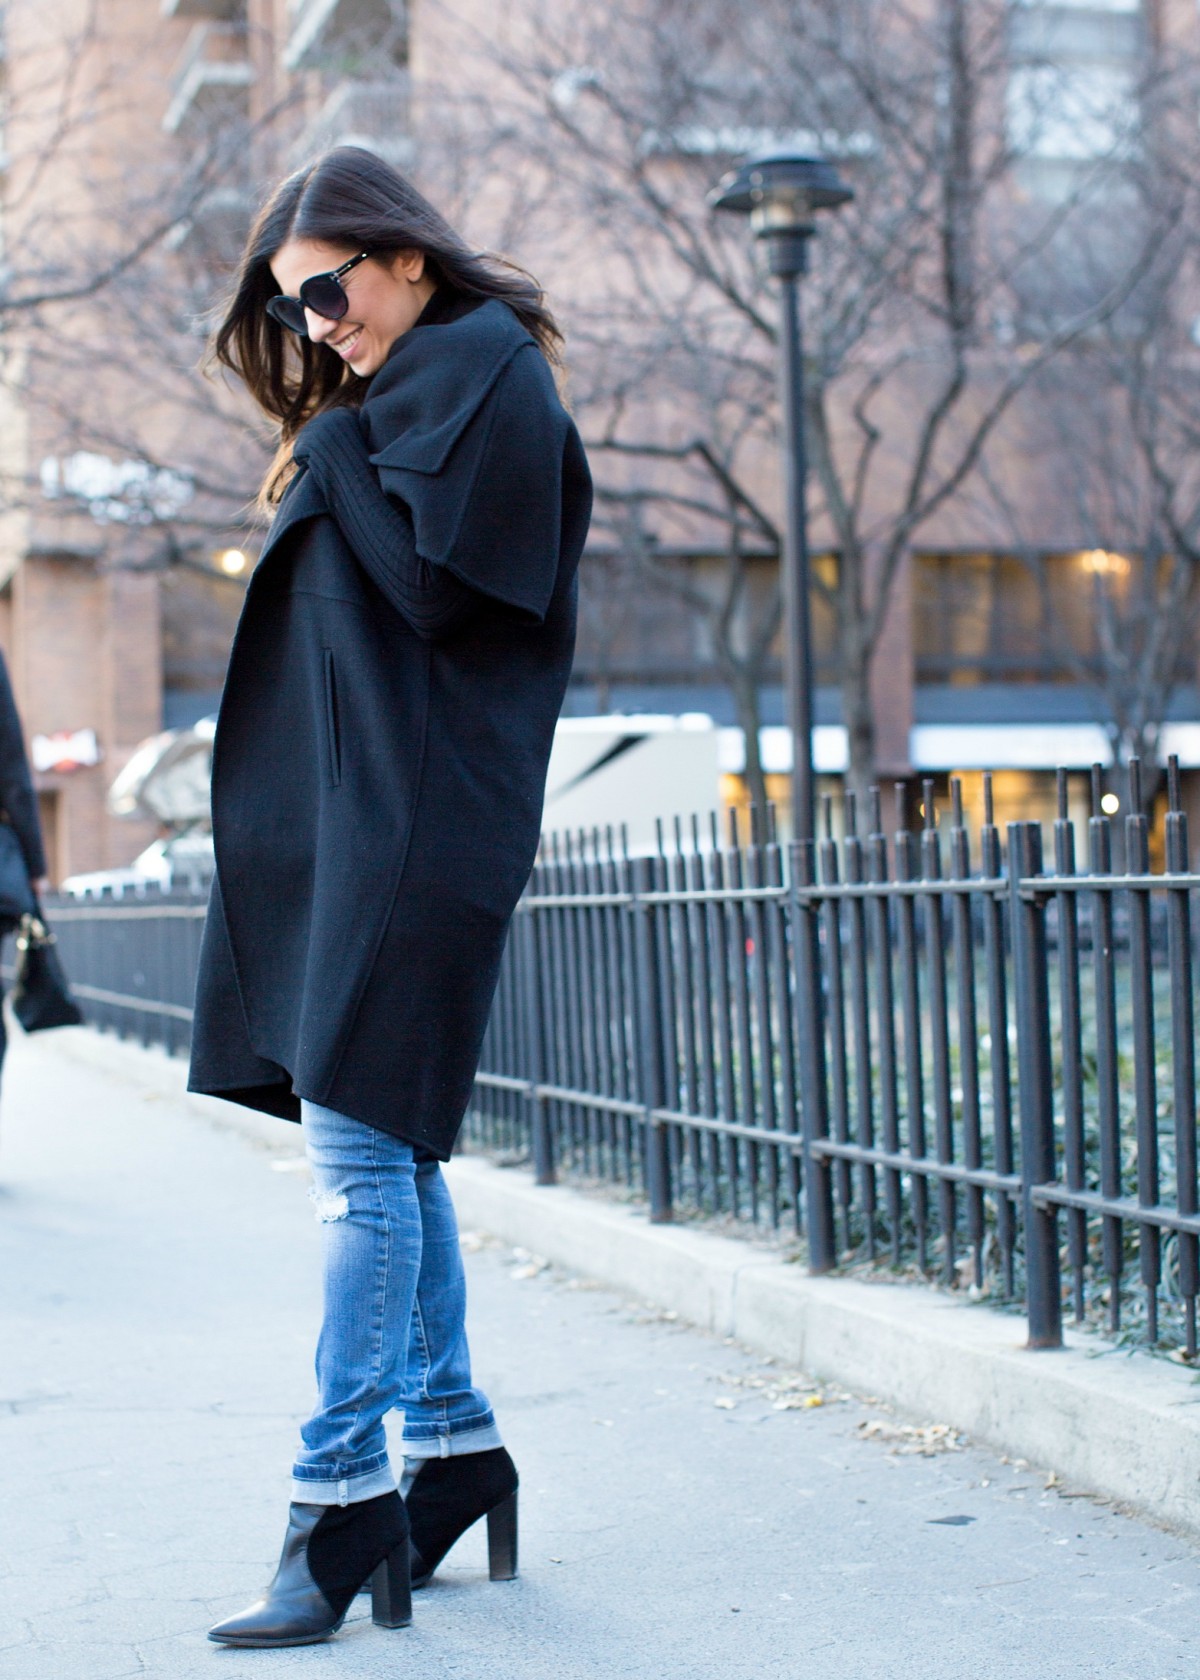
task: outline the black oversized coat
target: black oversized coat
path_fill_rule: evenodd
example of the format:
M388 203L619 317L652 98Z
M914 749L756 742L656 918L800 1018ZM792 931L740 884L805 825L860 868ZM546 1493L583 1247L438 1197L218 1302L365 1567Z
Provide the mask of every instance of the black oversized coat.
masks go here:
M493 299L460 318L420 324L400 339L367 391L359 424L371 449L362 505L382 487L408 519L418 555L456 581L466 611L443 633L418 632L361 563L314 470L304 468L289 487L252 580L234 643L213 753L213 822L217 868L198 980L190 1087L295 1120L305 1097L448 1157L469 1097L508 923L536 853L547 762L573 655L576 571L590 515L591 485L581 444L540 351L506 305Z
M37 801L25 748L23 729L17 710L5 661L0 654L0 808L17 835L26 867L32 881L43 877L47 870Z

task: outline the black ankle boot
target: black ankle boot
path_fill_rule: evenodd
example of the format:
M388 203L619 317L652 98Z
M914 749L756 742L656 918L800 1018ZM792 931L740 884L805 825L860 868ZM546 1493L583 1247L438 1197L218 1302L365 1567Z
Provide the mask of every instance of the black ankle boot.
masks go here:
M373 1620L384 1627L406 1627L411 1621L407 1515L399 1494L394 1492L343 1507L293 1503L278 1571L265 1596L243 1612L216 1625L208 1634L212 1641L244 1647L272 1647L315 1643L337 1632L356 1593L370 1578Z
M409 1517L413 1589L425 1586L451 1547L480 1518L487 1516L490 1580L510 1580L517 1576L517 1470L505 1448L421 1461L416 1471L406 1475L402 1487Z

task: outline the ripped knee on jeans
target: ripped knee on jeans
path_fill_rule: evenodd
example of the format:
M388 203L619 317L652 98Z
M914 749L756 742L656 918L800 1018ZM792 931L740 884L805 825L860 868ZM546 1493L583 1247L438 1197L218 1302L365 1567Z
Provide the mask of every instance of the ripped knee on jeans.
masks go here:
M345 1193L322 1192L315 1185L309 1188L309 1195L314 1207L316 1220L320 1223L332 1223L348 1217L349 1203Z

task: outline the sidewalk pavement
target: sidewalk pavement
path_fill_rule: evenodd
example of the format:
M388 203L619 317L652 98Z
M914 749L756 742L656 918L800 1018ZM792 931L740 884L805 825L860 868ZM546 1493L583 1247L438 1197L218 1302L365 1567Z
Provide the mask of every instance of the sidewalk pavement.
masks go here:
M66 1056L50 1036L13 1045L0 1120L0 1680L104 1680L320 1674L429 1680L759 1680L894 1680L1044 1676L1049 1680L1165 1680L1197 1669L1200 1565L1194 1545L1046 1483L1043 1475L921 1427L629 1302L473 1233L466 1234L475 1360L522 1470L522 1579L508 1586L487 1583L482 1533L463 1541L403 1632L373 1629L363 1601L332 1644L274 1652L222 1651L203 1638L209 1623L243 1605L269 1577L283 1532L292 1441L310 1399L318 1245L296 1131L282 1124L268 1149L213 1126L192 1107Z

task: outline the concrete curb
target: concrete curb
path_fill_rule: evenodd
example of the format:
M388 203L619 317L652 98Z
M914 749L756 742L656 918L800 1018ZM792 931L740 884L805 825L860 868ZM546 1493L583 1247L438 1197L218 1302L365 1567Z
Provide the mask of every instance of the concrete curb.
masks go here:
M1163 1524L1200 1536L1200 1381L1187 1369L1069 1331L1067 1349L1051 1353L1025 1350L1023 1319L910 1286L811 1276L732 1239L690 1229L649 1225L642 1214L562 1187L536 1188L523 1177L473 1158L458 1158L449 1169L460 1220L676 1313L683 1319L799 1366L811 1375L881 1399L914 1416L944 1422L1001 1451L1049 1468L1079 1490L1110 1497Z
M1070 1333L1064 1351L1031 1353L1024 1348L1024 1320L909 1286L810 1276L737 1240L686 1227L651 1226L641 1212L563 1187L535 1188L523 1174L462 1156L447 1168L462 1225L493 1235L652 1304L717 1335L729 1336L806 1370L810 1375L880 1398L908 1414L949 1424L1001 1451L1050 1467L1075 1488L1114 1499L1158 1522L1200 1537L1200 1380L1188 1369L1119 1349L1094 1336ZM257 1146L295 1154L300 1136L275 1119L185 1092L186 1065L161 1053L77 1028L54 1034L60 1051L141 1086L181 1100L210 1122L243 1134Z

